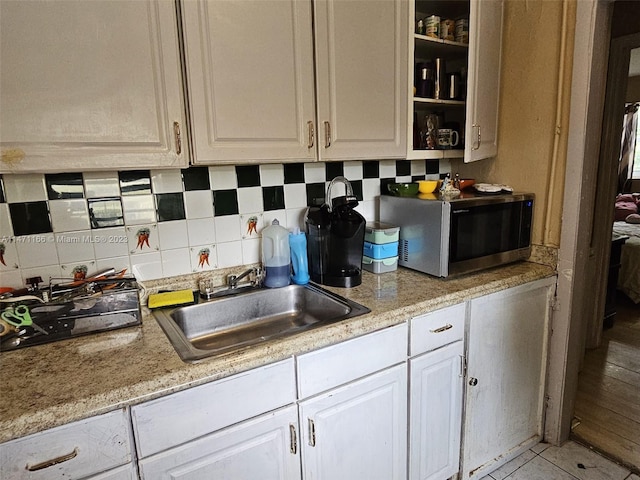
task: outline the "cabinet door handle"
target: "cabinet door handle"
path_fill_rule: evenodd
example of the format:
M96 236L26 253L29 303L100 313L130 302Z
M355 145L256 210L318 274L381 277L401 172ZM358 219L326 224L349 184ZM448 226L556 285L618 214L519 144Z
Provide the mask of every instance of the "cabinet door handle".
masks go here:
M54 465L62 463L70 460L76 457L78 453L78 446L73 451L65 455L60 456L49 460L32 465L26 464L25 469L32 472L44 469Z
M297 438L296 429L295 425L291 424L290 423L289 429L290 427L290 453L294 454L294 456L297 452Z
M478 383L478 379L474 377L470 377L469 381L469 385L472 386L476 386Z
M314 421L310 418L308 418L309 439L308 443L309 443L310 446L315 447L316 443L316 439L315 426Z
M477 133L476 138L472 146L472 150L477 150L480 148L481 142L481 129L480 125L476 124L473 124L472 127L476 129L477 129Z
M450 324L447 324L443 326L429 331L432 333L441 333L450 329L454 327Z
M179 155L181 154L182 150L181 133L180 126L178 122L174 122L173 126L174 128L174 133L176 148L176 154Z
M311 120L307 122L308 128L308 147L309 149L313 147L315 142L315 137L314 124Z
M329 148L331 145L331 129L330 122L326 121L324 121L325 131L325 148Z

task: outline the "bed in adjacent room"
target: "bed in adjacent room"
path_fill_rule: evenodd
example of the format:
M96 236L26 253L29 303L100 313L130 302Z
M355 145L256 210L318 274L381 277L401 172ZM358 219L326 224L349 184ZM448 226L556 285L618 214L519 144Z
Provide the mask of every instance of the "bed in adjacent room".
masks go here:
M620 267L618 279L618 289L627 295L636 304L640 303L640 215L638 212L638 205L640 202L640 194L627 194L625 195L619 195L616 199L615 221L613 225L613 234L628 236L629 237L622 247L621 254Z

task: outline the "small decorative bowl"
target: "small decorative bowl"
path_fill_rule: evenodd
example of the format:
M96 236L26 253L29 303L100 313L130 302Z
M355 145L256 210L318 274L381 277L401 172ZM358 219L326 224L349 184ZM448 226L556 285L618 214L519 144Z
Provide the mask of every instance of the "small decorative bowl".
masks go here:
M422 193L432 193L437 189L439 182L438 180L420 180L422 181L418 181L419 188L419 192Z
M398 196L413 196L417 195L419 187L417 183L388 183L387 186L388 191L391 195Z
M459 182L460 184L459 189L462 190L470 187L474 185L475 183L475 179L460 179Z

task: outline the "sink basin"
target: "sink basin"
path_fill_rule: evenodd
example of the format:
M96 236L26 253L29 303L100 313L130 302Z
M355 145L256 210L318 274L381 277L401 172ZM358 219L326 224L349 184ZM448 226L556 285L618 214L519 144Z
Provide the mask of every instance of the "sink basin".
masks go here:
M364 314L370 312L368 308L312 284L269 289L252 289L230 296L226 296L204 303L182 307L153 310L153 315L161 326L181 358L187 362L196 362L205 358L249 347L271 339L282 338L307 330Z

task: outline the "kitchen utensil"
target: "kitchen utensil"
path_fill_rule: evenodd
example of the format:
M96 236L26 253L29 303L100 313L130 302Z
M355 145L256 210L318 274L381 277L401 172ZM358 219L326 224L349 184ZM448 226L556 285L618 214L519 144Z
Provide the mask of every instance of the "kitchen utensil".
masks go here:
M16 307L7 307L0 316L3 321L15 327L29 326L43 334L48 335L48 332L43 329L32 321L28 307L24 305L19 305Z
M386 185L388 190L391 195L400 196L414 196L418 193L419 187L418 183L390 183Z
M0 337L4 336L10 333L14 333L17 332L17 328L12 325L8 323L3 320L0 320Z

